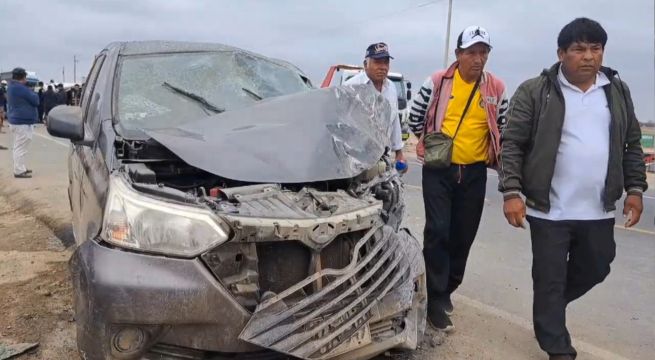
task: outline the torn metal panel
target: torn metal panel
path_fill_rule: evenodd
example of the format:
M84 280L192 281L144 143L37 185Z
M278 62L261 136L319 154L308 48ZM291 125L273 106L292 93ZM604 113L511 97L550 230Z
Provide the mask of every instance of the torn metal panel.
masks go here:
M401 297L407 297L410 301L403 304L402 308L409 308L414 292L412 288L414 282L412 278L414 265L409 263L414 257L411 241L417 241L407 236L400 236L390 226L375 226L357 242L350 264L342 269L322 269L295 285L277 295L271 294L259 304L251 319L240 335L241 339L257 345L304 359L329 359L372 343L371 328L371 320L379 317L379 304L385 296L397 288L403 287ZM320 278L326 284L317 291L295 301L293 295L304 288L315 284ZM409 288L403 288L405 283L411 284ZM403 311L394 315L403 317Z
M389 103L370 86L360 85L323 89L289 95L258 102L248 107L203 118L199 115L200 120L181 125L175 128L145 130L146 133L188 163L206 171L229 179L260 183L300 183L352 178L376 165L389 145L391 129L388 125L391 109Z
M235 201L233 211L221 216L231 224L234 234L231 241L240 242L244 241L253 242L299 240L309 247L318 250L326 246L338 235L369 228L380 219L383 203L373 197L355 198L343 191L323 192L305 188L298 192L282 191L279 187L258 185L253 187L244 187L243 193L237 188L229 189L228 196Z

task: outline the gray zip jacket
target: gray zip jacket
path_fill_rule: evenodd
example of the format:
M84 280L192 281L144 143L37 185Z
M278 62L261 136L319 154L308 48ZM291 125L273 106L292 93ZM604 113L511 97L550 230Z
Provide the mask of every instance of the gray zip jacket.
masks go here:
M539 211L548 213L550 209L549 197L556 158L560 144L565 112L564 98L557 77L560 64L556 63L549 69L544 70L540 76L526 81L519 86L511 100L507 118L507 124L502 134L499 172L499 191L504 194L505 199L516 197L522 192L526 198L526 205ZM622 196L624 188L628 194L642 195L647 188L645 165L643 151L641 145L641 133L628 86L618 76L617 72L604 66L601 70L608 78L611 83L603 87L608 100L611 116L608 170L603 193L604 210L609 212L616 209L615 203Z

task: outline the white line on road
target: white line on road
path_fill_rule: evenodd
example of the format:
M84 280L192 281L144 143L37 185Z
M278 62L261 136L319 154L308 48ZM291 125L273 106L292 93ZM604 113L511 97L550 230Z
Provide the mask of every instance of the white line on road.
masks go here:
M47 140L49 140L57 144L65 147L69 147L70 145L66 143L55 139L49 136L41 134L37 132L34 132L34 135L38 136Z
M453 294L453 297L456 302L460 302L484 312L494 315L526 330L532 332L533 328L532 322L521 317L503 310L483 303L459 294ZM572 339L576 347L580 351L592 355L594 359L609 360L628 360L628 359L619 355L578 339Z

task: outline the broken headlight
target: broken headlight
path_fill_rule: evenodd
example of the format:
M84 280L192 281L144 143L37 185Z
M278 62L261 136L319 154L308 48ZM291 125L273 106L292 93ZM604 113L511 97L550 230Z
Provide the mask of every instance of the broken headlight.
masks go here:
M102 234L103 239L117 246L148 252L189 257L197 256L204 251L228 240L228 235L223 223L215 214L206 209L156 199L142 194L133 190L121 175L113 175L110 181L109 193L104 216Z

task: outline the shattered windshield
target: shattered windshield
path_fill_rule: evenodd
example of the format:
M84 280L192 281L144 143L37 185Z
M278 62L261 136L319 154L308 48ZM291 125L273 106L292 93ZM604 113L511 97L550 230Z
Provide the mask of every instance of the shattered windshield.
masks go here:
M118 98L118 118L122 127L128 130L155 129L171 127L206 116L247 107L261 100L308 90L308 86L298 72L261 57L238 51L177 53L124 57L120 67Z

